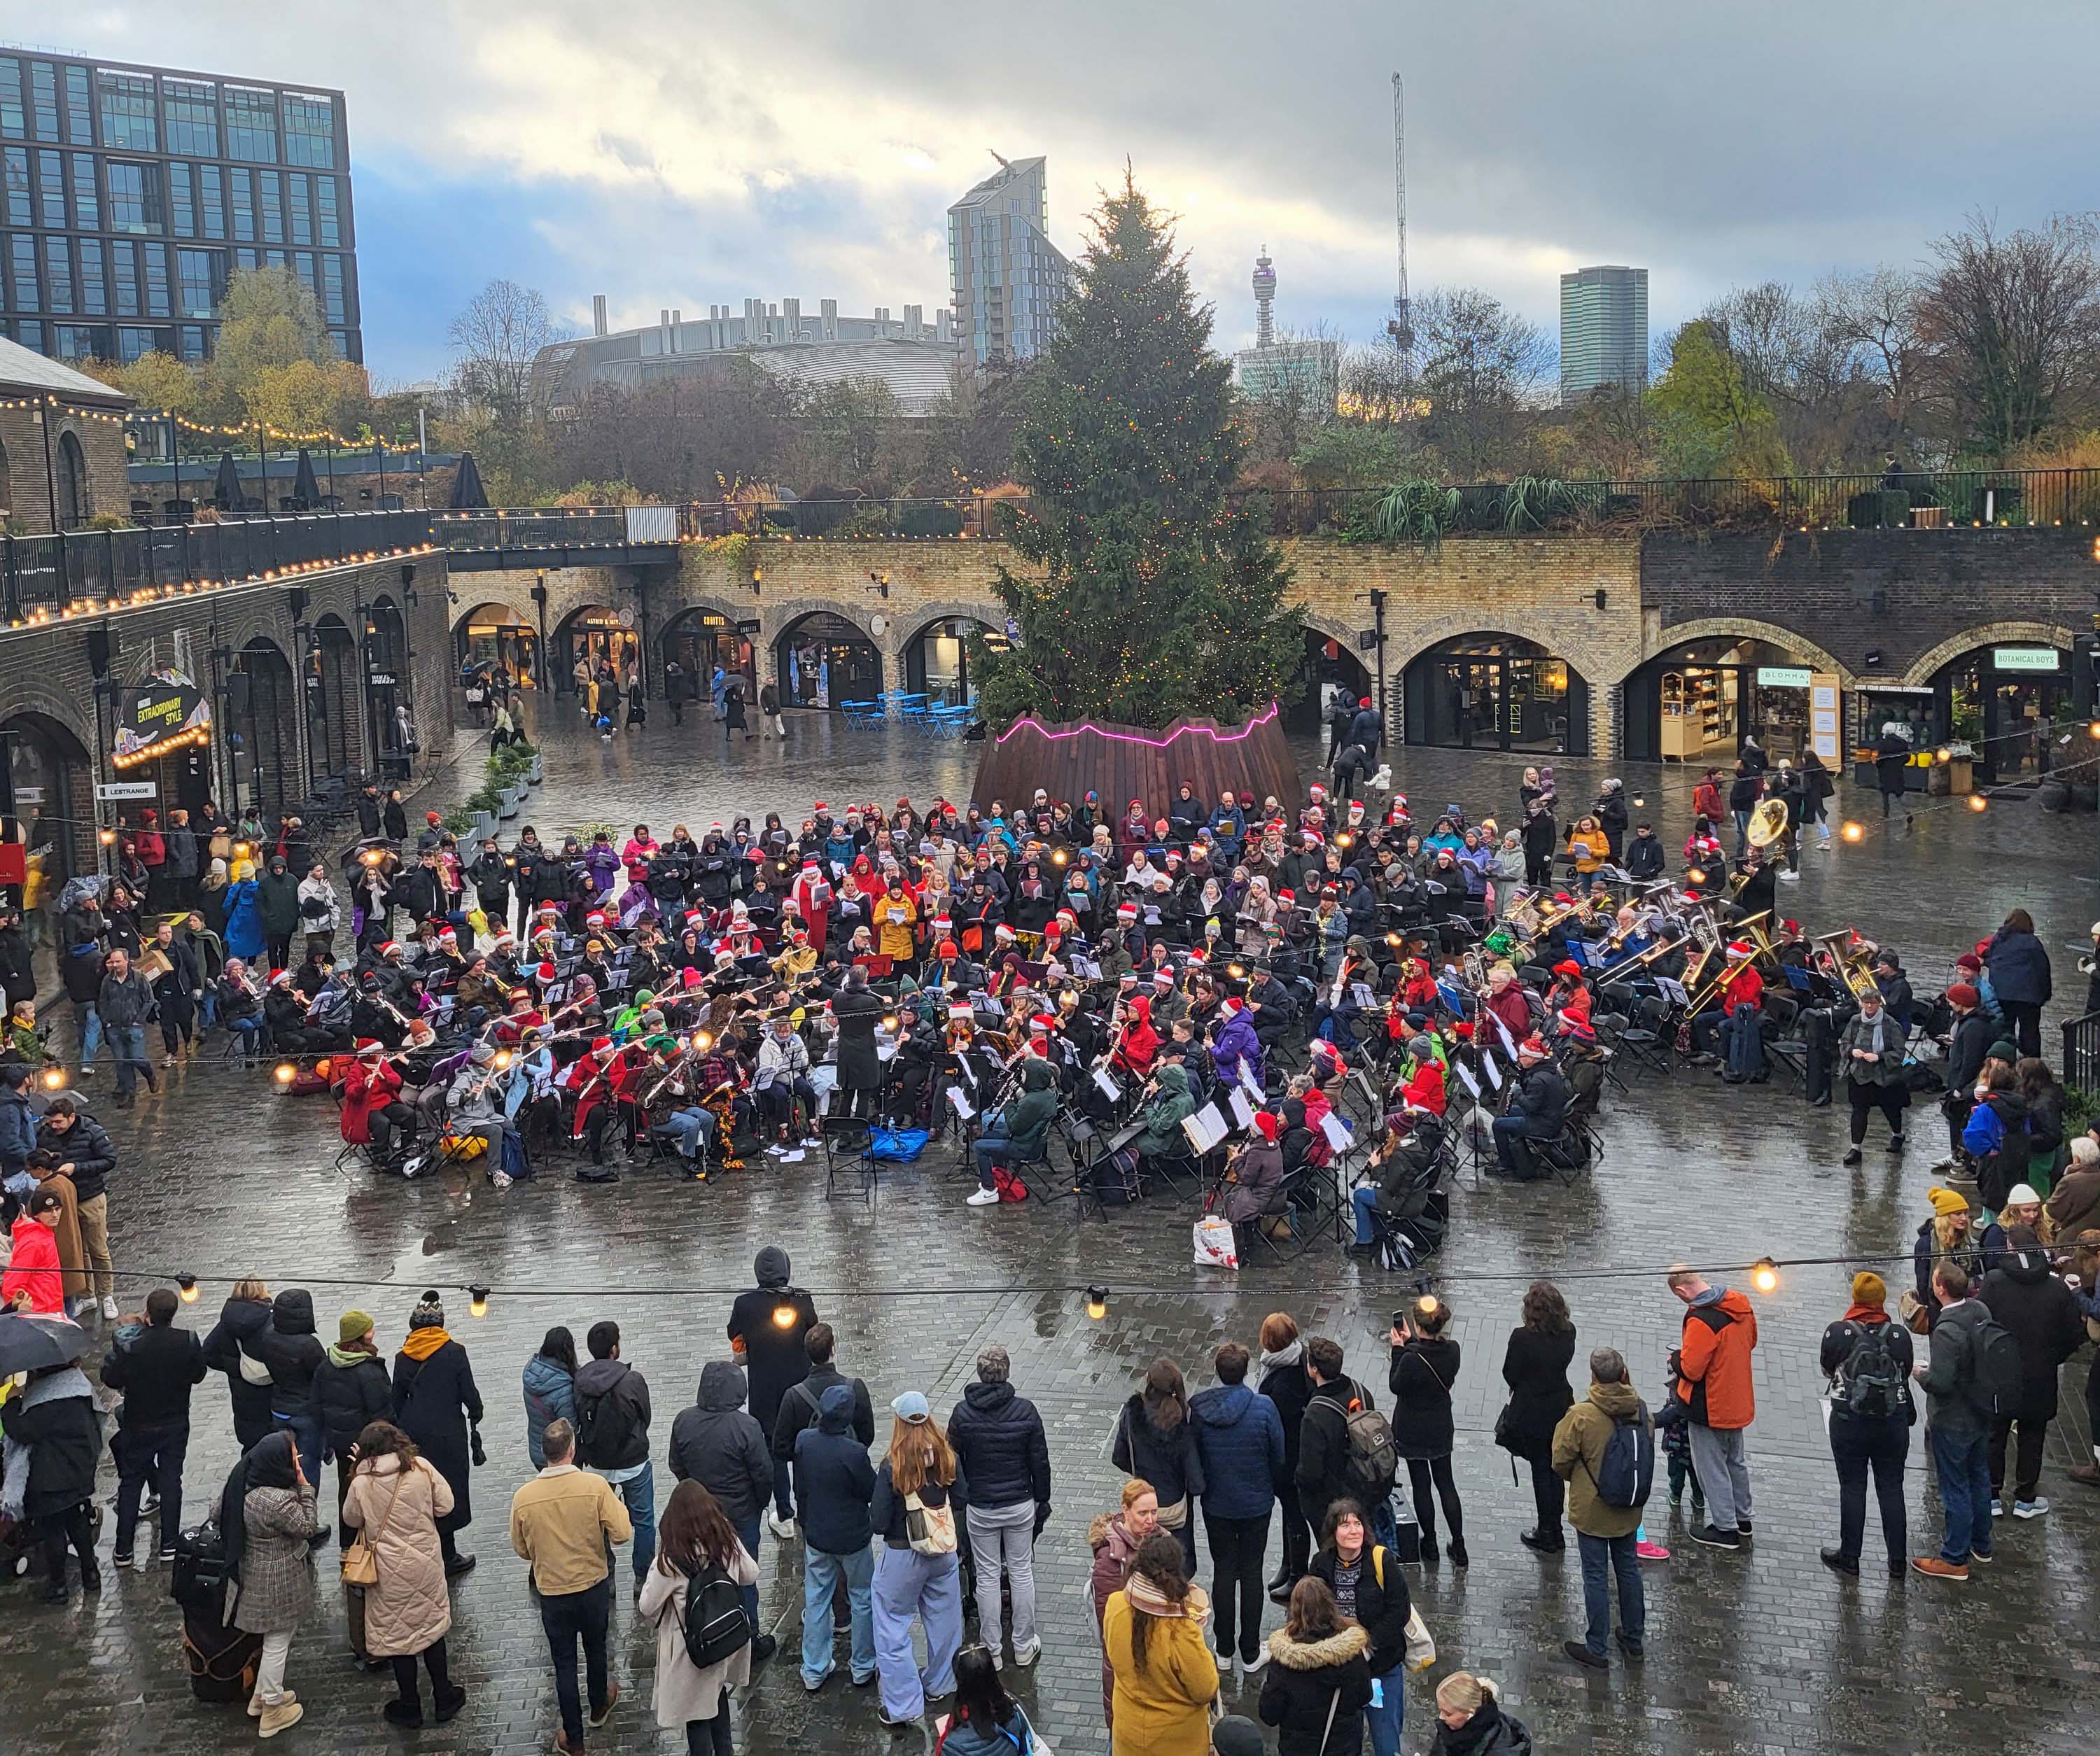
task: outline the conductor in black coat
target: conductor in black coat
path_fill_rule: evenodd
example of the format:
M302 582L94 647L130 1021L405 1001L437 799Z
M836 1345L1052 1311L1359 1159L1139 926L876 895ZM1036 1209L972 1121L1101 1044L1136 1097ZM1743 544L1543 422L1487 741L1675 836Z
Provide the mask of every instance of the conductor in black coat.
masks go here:
M448 1483L455 1500L452 1511L437 1520L448 1577L464 1573L474 1565L474 1557L458 1551L455 1533L471 1522L470 1471L474 1452L480 1449L478 1433L470 1436L470 1427L477 1428L484 1412L465 1349L444 1331L444 1313L435 1291L427 1292L410 1317L408 1335L394 1363L392 1401L395 1421Z
M832 998L832 1007L838 1025L837 1063L840 1088L848 1094L850 1114L872 1118L881 1079L881 1065L876 1052L876 1029L885 1010L884 1000L868 988L865 968L855 965L847 972L844 987Z

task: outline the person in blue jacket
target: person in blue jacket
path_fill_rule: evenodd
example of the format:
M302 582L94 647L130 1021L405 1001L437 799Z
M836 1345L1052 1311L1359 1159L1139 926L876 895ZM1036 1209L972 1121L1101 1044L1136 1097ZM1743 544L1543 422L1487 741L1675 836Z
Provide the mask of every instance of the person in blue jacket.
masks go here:
M1990 984L2009 1030L2013 1030L2022 1057L2041 1056L2040 1013L2053 995L2052 972L2047 951L2035 933L2032 920L2027 909L2012 909L1982 953Z
M227 954L251 963L263 957L266 947L253 863L241 859L232 867L233 876L221 898L227 922L223 938Z
M1273 1504L1285 1474L1285 1439L1277 1405L1245 1383L1251 1357L1243 1344L1229 1340L1213 1356L1219 1383L1190 1397L1189 1428L1205 1485L1199 1496L1215 1574L1211 1589L1216 1651L1221 1667L1229 1666L1236 1653L1246 1672L1258 1671L1267 1660L1260 1633L1265 1580L1264 1559Z

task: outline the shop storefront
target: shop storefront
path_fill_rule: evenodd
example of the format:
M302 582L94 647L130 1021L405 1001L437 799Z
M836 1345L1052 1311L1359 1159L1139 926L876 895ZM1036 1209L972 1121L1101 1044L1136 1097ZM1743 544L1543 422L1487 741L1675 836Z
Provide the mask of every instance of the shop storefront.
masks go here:
M1998 783L2046 774L2052 765L2054 740L2075 710L2068 653L2054 646L2004 645L1976 649L1951 662L1934 680L1935 715L1948 741L1973 746L1978 778Z
M871 699L885 687L881 651L854 624L832 613L818 612L805 616L792 624L777 645L777 670L785 704L792 706L836 709L843 701Z
M297 721L293 711L293 678L289 661L274 643L259 636L234 656L227 691L232 793L228 803L235 808L251 807L271 820L289 810L292 801L289 778L297 770Z
M537 636L532 629L505 605L485 604L471 610L460 624L455 637L457 664L462 677L470 668L490 668L505 673L515 690L541 687Z
M7 796L0 801L8 819L7 838L23 841L40 877L34 889L50 896L92 857L82 850L93 843L80 819L87 815L90 765L87 753L65 729L36 714L18 714L0 723L0 743L5 748Z
M904 653L907 690L929 695L934 704L965 706L972 698L975 684L970 674L967 642L969 634L986 632L986 624L969 618L955 618L931 624L907 646Z
M1839 678L1769 642L1722 638L1687 642L1641 667L1626 684L1627 755L1634 759L1675 761L1698 766L1732 765L1752 734L1771 761L1800 761L1811 747L1833 769L1838 764L1842 738L1842 704Z
M576 611L565 620L554 638L557 687L567 694L576 690L575 672L579 662L587 662L593 673L602 675L609 669L624 684L640 664L640 642L633 610L591 606Z
M411 770L413 747L418 741L414 726L406 625L398 607L388 598L377 598L368 611L365 628L364 696L368 725L368 748L375 753L382 784L397 783L408 779Z
M122 807L128 820L136 824L148 808L162 823L174 807L199 811L212 796L210 748L212 726L210 704L191 676L172 666L161 666L117 695L111 754L113 781L152 786L152 792Z
M718 666L728 677L741 677L745 699L755 706L757 684L754 648L750 637L760 626L756 620L739 624L712 611L688 611L674 618L659 641L660 657L665 664L675 660L687 674L690 694L696 697L709 695L712 676Z
M304 702L307 732L308 784L318 795L332 782L346 783L364 766L364 713L360 703L362 672L355 639L346 623L332 615L321 617L311 630L304 667Z
M1565 755L1586 755L1589 739L1589 685L1565 661L1535 643L1506 636L1480 633L1445 643L1419 656L1407 666L1404 681L1405 740L1412 744Z

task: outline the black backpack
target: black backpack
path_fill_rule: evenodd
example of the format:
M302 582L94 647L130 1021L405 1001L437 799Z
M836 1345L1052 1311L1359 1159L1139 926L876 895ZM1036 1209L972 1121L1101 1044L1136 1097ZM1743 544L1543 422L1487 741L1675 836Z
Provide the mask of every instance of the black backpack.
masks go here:
M1851 1320L1844 1326L1853 1338L1853 1346L1833 1378L1833 1405L1864 1418L1883 1418L1904 1405L1907 1396L1905 1374L1897 1363L1889 1341L1889 1323L1866 1324Z
M597 1396L576 1396L576 1452L578 1460L586 1463L599 1463L620 1451L631 1434L633 1423L629 1410L616 1393L616 1387Z
M1590 1473L1600 1500L1608 1506L1628 1510L1646 1505L1653 1485L1655 1452L1652 1431L1644 1405L1638 1404L1632 1417L1615 1418L1612 1431L1608 1440L1600 1468Z
M751 1643L754 1633L744 1608L742 1592L722 1568L709 1561L688 1579L683 1625L684 1640L689 1661L702 1670L725 1662Z
M2010 1332L1988 1314L1967 1326L1970 1348L1971 1379L1967 1389L1972 1403L1984 1414L2000 1419L2014 1414L2021 1398L2023 1375L2020 1348Z

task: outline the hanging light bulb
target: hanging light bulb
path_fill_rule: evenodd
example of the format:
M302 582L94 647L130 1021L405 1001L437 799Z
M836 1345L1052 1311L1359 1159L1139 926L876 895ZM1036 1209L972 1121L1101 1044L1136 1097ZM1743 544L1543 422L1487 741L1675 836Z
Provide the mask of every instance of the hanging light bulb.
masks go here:
M1864 833L1864 825L1856 821L1846 821L1842 826L1840 833L1842 840L1849 843L1857 843L1863 840Z
M67 1079L62 1067L53 1066L45 1070L42 1076L42 1083L46 1089L55 1091L63 1090Z
M476 1318L482 1318L487 1316L491 1291L486 1285L474 1285L469 1288L470 1315Z
M277 1083L282 1086L289 1086L297 1076L297 1065L290 1060L279 1062L275 1069L273 1075Z
M1754 1265L1751 1273L1752 1284L1759 1293L1770 1294L1776 1290L1780 1278L1776 1265L1769 1256L1759 1259Z
M1090 1319L1098 1321L1105 1318L1107 1305L1108 1294L1106 1287L1090 1285L1087 1291L1087 1314Z
M1688 880L1695 885L1704 885L1707 879L1707 873L1704 868L1695 867L1688 868L1686 876Z
M1988 801L1984 795L1979 793L1970 794L1968 799L1968 808L1974 813L1982 813L1988 809Z
M176 1277L179 1297L183 1303L195 1304L200 1296L200 1289L196 1277L184 1273Z

